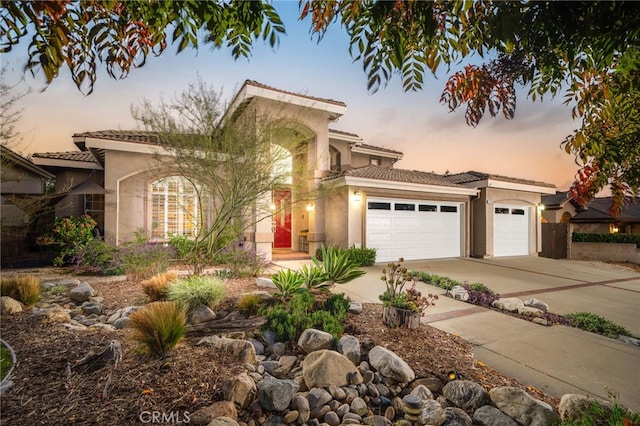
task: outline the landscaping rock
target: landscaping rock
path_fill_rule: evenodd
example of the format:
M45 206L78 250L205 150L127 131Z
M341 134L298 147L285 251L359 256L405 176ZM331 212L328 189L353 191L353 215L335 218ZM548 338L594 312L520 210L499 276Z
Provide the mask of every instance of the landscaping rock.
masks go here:
M91 315L93 314L98 315L102 314L103 310L103 305L100 303L88 301L88 302L83 303L81 306L82 312L86 315Z
M190 415L189 425L204 426L209 425L213 420L221 417L225 417L233 420L237 420L237 412L234 404L229 401L219 401L221 402L216 402L211 405L198 410Z
M122 317L113 322L113 326L117 329L123 329L128 327L131 321L129 317Z
M448 407L444 409L442 425L445 426L472 426L473 422L471 418L465 411L459 408L455 407Z
M81 281L77 279L64 279L54 282L49 282L54 285L51 286L75 287L79 286L81 283Z
M446 384L442 389L442 395L458 407L464 410L474 410L484 405L489 404L490 400L489 395L483 387L474 382L466 380L455 380Z
M295 394L299 387L295 381L291 380L285 380L277 379L267 374L257 387L258 391L258 398L260 403L263 408L269 411L283 411L288 407L295 395Z
M200 305L193 309L193 310L190 314L190 322L193 324L198 324L214 320L216 319L216 315L209 307L204 305Z
M363 308L362 303L358 302L350 302L348 309L348 312L351 313L358 314L362 312Z
M252 338L248 338L247 341L248 341L253 345L257 355L263 355L265 352L265 348L263 344L259 341L256 339Z
M38 309L34 309L32 312L32 318L43 322L54 323L68 323L72 320L69 314L65 309L57 305L48 308Z
M333 411L329 411L331 412L326 413L324 417L323 416L324 423L325 423L330 426L338 426L340 423L340 419L338 415Z
M113 325L109 324L101 323L95 323L88 328L93 329L100 329L108 331L115 331L116 329Z
M434 398L432 393L426 386L422 385L417 385L411 392L411 394L416 396L422 400L422 401L433 400Z
M537 308L524 306L524 307L518 309L518 314L529 317L534 318L539 318L543 316L543 312L542 310Z
M515 420L508 416L498 409L490 405L486 405L477 409L473 414L473 422L479 426L518 426L518 424Z
M420 414L418 417L418 422L421 424L430 424L437 425L441 424L444 416L444 410L438 402L434 400L426 400L424 404Z
M467 290L464 287L456 285L450 291L451 294L454 299L462 301L467 301L469 298L469 294Z
M542 301L535 298L531 298L524 301L524 305L527 307L531 307L539 309L546 312L549 311L549 305L546 303Z
M291 408L298 412L298 424L305 424L309 421L310 415L310 407L308 399L307 399L299 395L294 397L291 403Z
M512 418L521 425L549 425L559 421L559 416L550 405L542 401L537 400L533 398L520 388L508 387L498 387L490 390L489 395L494 405L504 413Z
M241 297L248 294L249 295L254 295L258 296L261 301L268 301L272 299L273 299L273 295L267 291L259 290L257 290L250 293L244 293L239 296Z
M226 382L223 388L224 396L225 400L233 402L242 409L249 407L254 401L257 395L257 388L255 383L251 377L246 373L241 373L241 374Z
M517 312L520 308L524 307L524 303L520 299L516 298L500 298L502 299L495 300L492 304L492 306L498 309L513 312Z
M415 373L404 360L403 360L395 353L381 346L376 346L369 351L369 363L383 376L391 379L399 383L409 383L415 379Z
M315 387L344 386L348 385L348 375L351 375L355 384L362 383L362 377L353 363L343 355L334 351L324 349L324 350L315 351L306 356L302 364L302 372L306 386L310 389Z
M266 277L258 277L256 280L256 284L258 287L269 288L277 288L271 279Z
M298 342L298 346L303 349L306 353L310 353L318 350L325 349L331 349L333 342L333 336L329 333L320 330L312 329L307 329L302 332L299 338Z
M207 344L215 348L227 351L237 357L240 362L255 364L257 361L254 346L249 342L245 340L233 339L216 336L208 336L198 341L197 345Z
M343 335L339 340L337 346L338 352L342 354L352 361L353 365L357 365L360 363L361 353L360 343L359 343L358 339L353 336L349 335Z
M0 313L3 315L7 314L9 315L22 312L23 310L23 305L18 301L8 296L2 296L0 299Z
M69 298L73 301L79 304L83 303L87 301L92 297L97 295L97 293L87 282L83 282L76 287L70 290L69 294Z
M368 413L368 407L366 402L362 398L358 397L351 402L350 407L350 412L354 413L361 417Z
M239 426L239 423L233 419L232 419L228 417L219 417L217 418L212 420L208 425L209 426Z
M578 421L582 417L582 413L588 409L593 402L597 402L605 411L609 413L613 410L613 405L608 401L597 400L594 398L588 396L575 394L566 394L561 397L559 405L559 412L560 418L563 422L568 421Z
M333 398L331 394L326 390L322 388L317 388L317 387L310 390L308 394L307 398L309 402L309 406L311 410L315 409L315 408L329 403Z

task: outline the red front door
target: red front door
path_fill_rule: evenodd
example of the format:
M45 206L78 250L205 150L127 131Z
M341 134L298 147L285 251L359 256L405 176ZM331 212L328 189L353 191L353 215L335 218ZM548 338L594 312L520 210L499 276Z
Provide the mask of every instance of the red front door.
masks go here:
M275 227L274 236L274 248L291 248L292 237L291 236L291 190L278 190L274 192L274 202L276 209L273 219Z

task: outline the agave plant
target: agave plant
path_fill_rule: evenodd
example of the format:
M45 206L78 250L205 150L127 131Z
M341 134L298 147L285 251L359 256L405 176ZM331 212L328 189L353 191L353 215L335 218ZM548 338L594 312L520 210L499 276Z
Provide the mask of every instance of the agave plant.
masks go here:
M323 261L321 265L319 260L315 258L312 260L317 267L322 267L322 269L327 275L329 283L329 287L336 283L341 284L351 281L365 274L365 271L359 268L354 262L350 260L348 252L335 247L323 248L321 250Z
M318 290L324 292L329 292L332 284L329 280L328 274L324 271L322 267L317 264L313 265L315 266L303 265L302 267L298 272L304 279L304 286L309 290Z
M271 278L278 291L276 295L282 298L289 298L294 294L299 293L305 290L303 286L305 282L304 277L298 272L289 269L285 270L279 270L276 274L272 274Z

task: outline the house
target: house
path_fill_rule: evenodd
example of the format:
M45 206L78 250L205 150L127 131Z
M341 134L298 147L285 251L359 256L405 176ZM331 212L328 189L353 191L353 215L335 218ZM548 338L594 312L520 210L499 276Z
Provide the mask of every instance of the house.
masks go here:
M53 180L55 176L7 147L0 144L1 163L0 196L0 227L2 231L1 246L3 262L10 257L14 257L27 253L27 238L30 231L35 231L38 221L41 217L42 211L45 206L42 200L47 188L47 184Z
M585 208L573 200L568 191L558 191L554 194L544 195L542 201L546 207L543 216L544 221L550 223L572 223L572 232L595 233L619 233L640 234L640 206L637 201L631 202L622 208L619 215L613 216L610 211L612 204L612 197L595 197Z
M246 241L270 259L274 249L302 251L312 254L323 245L372 247L377 249L378 261L421 259L445 257L535 255L540 251L540 195L556 193L552 184L470 171L451 175L441 175L420 171L398 169L393 165L404 156L401 152L367 144L356 134L331 129L331 125L347 112L343 102L289 92L247 80L233 100L225 116L231 117L249 113L277 115L283 130L305 136L305 154L292 156L292 168L300 161L310 169L307 185L274 188L271 198L280 207L275 214L257 222L245 235ZM53 160L70 161L56 172L61 185L70 185L66 180L73 175L78 182L84 178L103 188L104 236L107 243L118 245L132 238L136 230L145 229L151 238L163 241L172 233L187 235L194 229L185 218L199 206L183 177L170 175L156 163L163 159L170 160L170 153L159 150L154 134L146 132L109 130L74 134L73 139L84 159L73 164L69 153L44 153L37 156L43 166L53 167ZM311 194L320 186L332 189L320 197ZM86 203L76 214L90 211Z

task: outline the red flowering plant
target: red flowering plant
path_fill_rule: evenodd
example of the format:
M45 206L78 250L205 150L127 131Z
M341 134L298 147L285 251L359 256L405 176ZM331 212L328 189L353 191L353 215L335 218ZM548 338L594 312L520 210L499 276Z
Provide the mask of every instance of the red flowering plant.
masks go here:
M95 220L86 214L78 217L70 216L62 218L56 218L53 228L49 235L40 236L37 240L39 244L55 246L59 249L60 253L54 260L54 264L58 266L64 265L74 254L88 243L94 238L94 229L97 224Z

